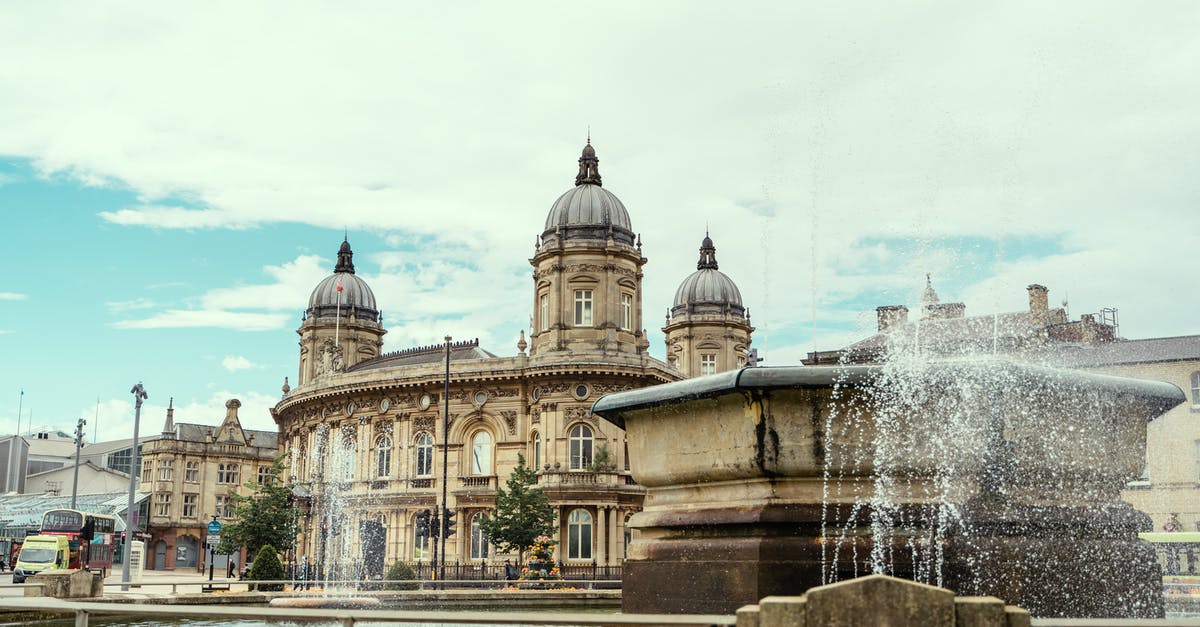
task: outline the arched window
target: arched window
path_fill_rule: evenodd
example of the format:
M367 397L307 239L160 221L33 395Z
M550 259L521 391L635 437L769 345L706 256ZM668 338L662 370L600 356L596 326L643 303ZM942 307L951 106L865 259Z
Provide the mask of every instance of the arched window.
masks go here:
M345 438L337 454L337 468L341 480L350 481L355 479L356 451L355 443L351 439Z
M470 559L475 560L480 560L488 557L488 543L481 522L485 519L485 515L481 512L473 515L471 518L470 539L471 537L470 552Z
M422 432L417 435L415 444L416 464L416 476L424 477L433 475L433 438L428 432Z
M585 509L576 509L571 511L568 518L568 559L575 560L584 560L592 558L592 515Z
M471 459L471 475L491 475L491 452L492 440L490 434L485 431L480 431L475 434L472 440Z
M391 438L386 435L382 435L377 442L376 457L376 475L379 477L387 477L390 475L391 467L392 449Z
M1200 371L1191 373L1191 381L1192 403L1195 406L1200 406Z
M538 431L533 431L530 436L532 445L531 468L535 471L541 468L541 439Z
M410 523L410 528L413 539L413 559L420 561L429 559L431 555L429 548L429 535L419 536L416 532L416 521L414 516Z
M593 433L588 425L580 423L573 426L569 432L570 464L570 470L583 470L588 468L592 463Z

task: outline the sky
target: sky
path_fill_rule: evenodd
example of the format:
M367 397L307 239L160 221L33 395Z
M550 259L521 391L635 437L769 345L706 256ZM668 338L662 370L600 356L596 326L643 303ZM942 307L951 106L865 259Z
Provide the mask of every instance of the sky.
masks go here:
M835 349L875 332L875 306L918 303L928 275L943 302L965 302L967 315L1026 310L1029 283L1047 285L1052 305L1066 303L1071 317L1117 307L1123 338L1200 334L1196 249L1200 194L1200 4L1192 2L834 3L729 2L179 3L31 1L0 3L0 217L9 275L0 289L0 434L49 428L69 432L82 417L90 441L132 436L134 383L142 382L149 395L139 417L142 436L160 433L169 401L177 422L219 424L228 398L239 398L245 428L275 429L269 410L298 369L297 329L311 289L331 271L344 236L384 315L386 351L476 337L492 353L511 356L532 312L532 249L554 199L572 186L580 150L590 134L606 188L622 199L645 246L644 321L655 357L664 356L662 326L676 287L693 270L706 229L716 244L721 270L737 282L756 328L752 341L767 365L794 365L810 351Z

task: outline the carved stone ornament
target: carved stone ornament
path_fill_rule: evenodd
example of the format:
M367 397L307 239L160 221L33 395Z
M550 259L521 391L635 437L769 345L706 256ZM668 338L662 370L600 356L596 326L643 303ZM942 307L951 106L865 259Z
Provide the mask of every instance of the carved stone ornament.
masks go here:
M319 347L315 362L315 372L316 376L321 376L343 372L345 368L341 347L336 345L332 338L327 338Z
M587 406L576 406L574 407L569 407L564 410L564 417L567 422L574 420L583 420L592 424L595 424L596 420L595 416Z
M540 408L536 407L531 407L530 412L530 416L531 424L540 424Z
M416 431L434 431L435 422L434 424L435 416L425 415L423 416L417 416L413 419L414 429Z
M517 429L517 411L506 410L508 411L501 411L500 413L505 422L509 435L516 435Z

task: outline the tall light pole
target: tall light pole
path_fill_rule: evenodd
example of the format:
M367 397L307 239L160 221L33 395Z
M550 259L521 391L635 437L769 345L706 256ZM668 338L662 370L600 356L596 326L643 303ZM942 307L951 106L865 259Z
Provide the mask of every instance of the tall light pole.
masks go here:
M24 392L23 388L20 388L19 395L19 405L17 419L16 431L14 435L18 436L20 435L19 431L22 411L23 411L23 400Z
M131 463L129 471L129 487L127 503L125 527L125 540L123 552L122 585L122 590L127 592L130 581L130 567L135 515L134 505L137 471L140 466L138 450L138 436L140 420L140 411L143 402L148 396L140 381L130 391L135 397L135 418L130 459Z
M451 344L452 337L448 335L445 338L445 366L443 428L443 475L442 494L440 512L441 516L438 516L438 526L445 525L445 514L448 504L448 488L449 478L448 474L449 422L449 387ZM445 555L448 538L441 537L441 547L439 579L445 580ZM438 532L439 536L444 536L444 527L439 527Z
M71 503L71 509L76 509L77 497L77 491L80 457L80 451L83 444L84 428L87 423L85 419L80 418L77 423L75 434L75 446L76 450L74 474Z

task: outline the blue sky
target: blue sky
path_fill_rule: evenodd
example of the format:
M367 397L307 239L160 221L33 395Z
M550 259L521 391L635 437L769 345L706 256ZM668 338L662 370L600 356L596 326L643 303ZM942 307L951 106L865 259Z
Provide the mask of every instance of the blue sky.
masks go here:
M585 12L561 3L435 6L213 3L195 10L133 2L75 4L33 2L0 6L0 56L22 61L0 65L0 208L10 273L0 301L0 431L16 430L16 419L67 431L83 416L104 440L132 434L131 386L141 380L150 392L141 432L158 432L170 397L180 421L216 423L228 398L241 398L244 425L266 429L284 376L296 375L297 327L309 292L330 270L344 233L385 315L387 350L476 336L494 353L510 355L531 311L529 257L550 205L571 183L589 127L606 187L624 200L647 257L644 307L652 354L663 355L661 325L675 288L693 269L704 229L712 231L722 269L738 283L758 329L753 340L768 365L796 363L808 350L836 348L874 331L876 305L916 303L929 272L943 301L964 301L969 315L1024 309L1028 283L1048 285L1054 305L1068 299L1071 317L1117 306L1125 338L1197 334L1196 249L1200 92L1200 8L1189 2L1096 9L1091 3L1013 3L991 8L943 2L835 7L617 2Z

